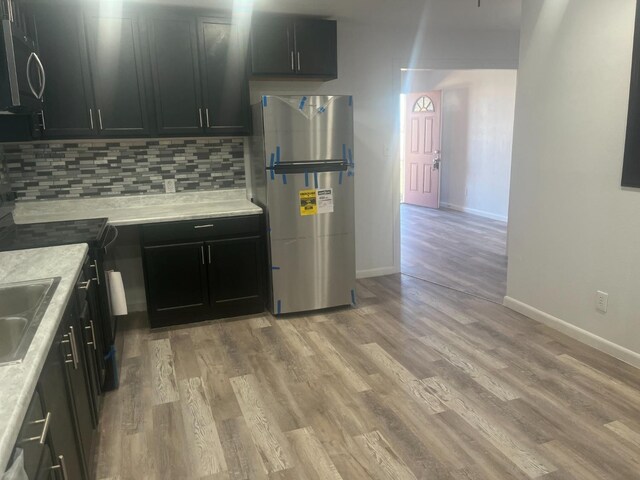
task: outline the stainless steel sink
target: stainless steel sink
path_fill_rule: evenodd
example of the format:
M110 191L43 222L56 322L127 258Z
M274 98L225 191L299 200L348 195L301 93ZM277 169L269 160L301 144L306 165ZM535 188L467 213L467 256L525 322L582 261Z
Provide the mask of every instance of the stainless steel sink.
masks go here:
M0 284L0 365L10 363L20 362L25 356L59 282L60 278L56 277L26 282Z

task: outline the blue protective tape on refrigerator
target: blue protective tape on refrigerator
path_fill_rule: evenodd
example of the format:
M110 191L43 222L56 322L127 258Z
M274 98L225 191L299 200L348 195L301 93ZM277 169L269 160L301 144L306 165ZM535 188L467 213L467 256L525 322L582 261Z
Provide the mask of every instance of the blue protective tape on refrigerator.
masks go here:
M304 109L305 104L307 100L307 97L305 96L304 95L301 99L299 106L299 109L302 110Z
M267 97L268 96L264 96L263 95L262 100L263 107L267 107L268 102Z
M271 171L270 169L270 174L272 182L274 179L275 181L275 173L273 169Z
M353 156L352 151L351 149L348 149L348 153L349 163L350 166L354 166Z
M283 174L282 176L283 184L286 185L287 183L287 178L286 174Z
M305 187L309 187L309 176L308 172L305 172Z
M277 314L279 315L281 312L281 300L277 300L277 304L276 313Z
M278 146L276 148L276 162L275 160L276 165L280 163L281 155L281 148L282 147Z
M273 168L275 163L275 156L272 152L270 158L270 167Z
M272 266L272 270L280 270L280 267L274 266Z
M316 189L319 188L318 173L319 172L314 172L314 185Z
M326 108L323 106L318 109L318 113L322 114L323 113L326 111Z
M355 290L353 289L351 290L351 294L352 304L355 305L356 305L356 301Z
M348 103L351 108L353 105L353 96L349 96L349 99Z
M341 186L343 179L343 171L340 171L339 174L339 183Z
M349 170L348 175L349 177L353 177L354 175L354 173L350 171Z

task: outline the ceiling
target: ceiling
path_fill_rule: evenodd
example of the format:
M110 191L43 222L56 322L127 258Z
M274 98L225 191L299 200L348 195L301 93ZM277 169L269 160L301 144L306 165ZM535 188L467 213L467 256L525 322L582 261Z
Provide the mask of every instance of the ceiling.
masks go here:
M245 11L250 9L283 13L319 15L367 21L385 21L396 24L406 21L415 21L418 13L426 16L428 25L449 28L483 30L518 30L520 25L521 4L522 0L481 0L481 7L478 8L477 0L135 0L140 2L173 5L228 9L237 8ZM96 0L95 1L111 2L119 0Z

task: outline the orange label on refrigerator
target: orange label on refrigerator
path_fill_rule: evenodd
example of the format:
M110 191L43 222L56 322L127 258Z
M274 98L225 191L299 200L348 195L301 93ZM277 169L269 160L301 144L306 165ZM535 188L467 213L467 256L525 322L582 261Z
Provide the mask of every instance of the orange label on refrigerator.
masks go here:
M299 190L300 212L300 216L309 216L318 214L317 201L317 190Z

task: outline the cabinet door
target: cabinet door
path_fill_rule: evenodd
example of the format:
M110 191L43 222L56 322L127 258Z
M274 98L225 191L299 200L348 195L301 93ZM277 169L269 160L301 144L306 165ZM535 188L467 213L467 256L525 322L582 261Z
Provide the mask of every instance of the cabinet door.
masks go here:
M139 41L140 37L138 19L135 15L111 15L107 12L102 15L90 14L87 21L87 35L89 42L89 55L98 117L97 121L100 134L104 136L127 136L149 134L149 129L141 51Z
M18 438L17 444L23 451L23 457L24 467L28 478L35 478L40 463L43 451L43 446L39 441L42 437L46 420L46 414L43 409L39 393L36 389L31 401L20 432Z
M329 20L307 19L295 20L296 69L298 74L322 77L337 78L337 35L336 22Z
M49 440L55 456L59 463L64 462L68 479L88 479L79 446L76 431L72 400L67 379L67 361L73 362L69 348L66 337L68 328L64 321L56 334L41 374L38 387L46 411L51 413L49 431Z
M214 134L241 134L249 132L249 96L248 79L246 73L246 59L244 43L238 26L231 23L231 19L205 18L199 18L200 47L205 113L205 131Z
M170 16L148 18L149 43L158 133L163 134L199 134L203 132L204 118L199 69L196 22L194 17Z
M80 306L81 312L79 320L81 330L77 340L79 343L78 347L83 350L87 374L87 380L90 396L91 416L94 428L97 428L99 418L100 406L101 385L99 368L96 357L97 341L95 341L95 330L93 326L88 303L85 301Z
M46 82L43 111L44 119L44 135L49 138L66 137L84 137L95 135L97 114L94 107L93 92L91 87L83 17L74 9L58 5L54 6L39 5L36 11L36 17L39 47L46 74Z
M66 363L66 369L76 423L76 429L81 455L84 460L84 467L88 470L92 457L92 450L95 431L95 420L93 416L88 368L83 347L83 339L80 321L75 305L69 305L65 317L67 327L64 336L63 345L67 350L67 358L73 361Z
M242 238L207 242L207 253L209 264L209 276L211 304L216 317L246 314L262 311L264 304L263 298L262 241L260 237Z
M286 18L266 16L257 18L253 21L251 35L251 74L256 75L289 75L295 73L294 52L294 34L292 21Z
M193 315L195 320L197 316L209 311L209 305L207 286L207 275L205 263L204 244L200 242L180 244L144 247L145 277L146 283L148 311L152 328L179 322L178 320Z

